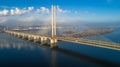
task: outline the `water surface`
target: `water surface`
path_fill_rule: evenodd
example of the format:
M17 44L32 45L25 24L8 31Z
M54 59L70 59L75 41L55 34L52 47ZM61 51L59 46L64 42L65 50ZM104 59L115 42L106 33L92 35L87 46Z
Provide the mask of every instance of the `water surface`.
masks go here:
M15 67L24 67L22 66L28 67L26 66L33 67L66 67L64 66L69 67L91 67L112 66L119 66L120 62L120 51L118 51L107 49L97 47L89 46L81 44L77 44L68 42L60 41L58 43L58 47L60 48L52 49L44 47L42 47L38 44L35 44L18 38L8 35L4 33L0 33L0 66L2 67L6 67L10 66Z

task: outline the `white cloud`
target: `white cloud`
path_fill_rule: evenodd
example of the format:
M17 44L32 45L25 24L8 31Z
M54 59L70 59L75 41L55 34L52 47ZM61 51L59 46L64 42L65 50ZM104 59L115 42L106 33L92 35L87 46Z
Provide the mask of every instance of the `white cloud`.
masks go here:
M50 14L51 10L49 8L45 7L41 7L38 9L34 9L34 7L32 5L31 7L23 8L19 9L21 8L15 7L13 8L12 6L10 10L10 7L9 9L5 9L0 11L0 16L6 16L6 15L10 16L13 15L11 16L16 15L21 15L26 14L31 12L43 14ZM57 13L60 14L70 13L70 11L68 10L61 9L58 5L57 7Z
M27 9L25 8L21 9L16 7L15 8L11 7L13 9L7 10L9 9L0 10L0 16L3 16L10 15L8 16L13 15L20 15L28 13L34 10L34 7L28 7Z
M17 8L15 8L14 12L13 10L14 14L24 14L26 11L21 10Z
M22 8L14 7L13 9L13 7L6 9L0 11L0 17L6 17L6 19L0 19L0 23L7 22L11 20L13 20L17 22L18 20L18 23L22 22L20 23L25 22L29 22L34 24L34 22L40 22L38 21L44 22L48 24L48 22L51 22L51 8L44 7L40 7L37 9L36 9L32 6L30 7L26 7ZM56 8L58 15L58 17L62 15L66 15L66 13L70 13L70 11L69 10L65 10L61 8L58 6L57 5L57 10ZM58 19L58 22L66 22L66 18L63 19L62 17L59 21L59 17ZM48 15L43 15L46 14Z
M34 9L33 5L32 7L28 7L28 11L32 11Z
M33 7L28 7L28 9L25 8L21 9L17 8L13 9L10 10L10 14L13 15L21 15L29 12L33 10L35 8Z
M57 12L58 14L69 13L70 11L69 10L65 10L61 9L58 5L57 8Z
M37 9L37 13L45 13L49 14L50 12L51 11L47 8L45 7L40 7L40 9Z
M14 10L12 8L10 11L11 16L12 15L14 15Z
M39 13L44 14L49 14L51 10L45 7L40 7L40 9L36 9L38 10L35 12ZM59 14L71 13L70 12L69 10L64 10L62 9L58 6L56 7L57 11L55 11Z
M0 12L0 16L7 15L8 15L9 11L5 9L1 11Z

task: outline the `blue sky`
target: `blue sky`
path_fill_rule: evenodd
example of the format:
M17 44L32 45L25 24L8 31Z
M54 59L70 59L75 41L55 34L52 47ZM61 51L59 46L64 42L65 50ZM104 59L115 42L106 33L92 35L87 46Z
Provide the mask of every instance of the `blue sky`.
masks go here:
M60 22L74 22L78 21L97 22L105 22L114 21L112 22L120 21L120 0L0 0L0 23L8 22L12 20L13 22L13 20L21 22L37 22L39 21L46 22L50 21L51 7L52 3L53 4L57 6L57 21Z

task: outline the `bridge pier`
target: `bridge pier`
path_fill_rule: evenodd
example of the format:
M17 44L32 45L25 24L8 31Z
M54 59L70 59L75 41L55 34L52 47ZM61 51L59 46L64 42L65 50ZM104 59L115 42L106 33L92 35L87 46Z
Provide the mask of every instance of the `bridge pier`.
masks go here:
M19 37L19 33L18 34L17 32L16 37Z
M28 39L28 38L26 34L24 34L22 38L26 40Z
M18 38L22 38L22 37L21 33L18 37Z
M14 37L14 32L12 34Z
M33 42L35 43L39 41L39 37L35 36L33 38Z
M14 36L17 37L17 33L15 31Z
M19 32L18 34L17 32L16 37L18 37L19 39L20 35Z
M45 37L40 37L41 41L41 45L43 45L47 43L47 38Z
M28 40L29 38L27 34L25 34L25 40Z
M55 38L51 38L50 41L50 47L53 48L57 47L57 39Z
M28 35L28 41L31 41L32 40L31 35Z
M23 32L21 35L23 40L25 38Z
M13 32L9 32L11 33L12 36L13 34Z

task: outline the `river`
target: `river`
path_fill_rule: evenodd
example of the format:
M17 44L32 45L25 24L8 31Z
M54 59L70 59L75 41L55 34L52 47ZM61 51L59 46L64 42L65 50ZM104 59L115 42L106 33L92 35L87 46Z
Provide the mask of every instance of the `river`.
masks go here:
M36 44L20 39L9 35L4 33L0 33L0 67L102 67L100 66L108 67L112 66L116 67L117 66L119 67L120 65L120 51L117 51L109 49L102 48L80 44L71 43L69 42L59 41L57 45L58 45L59 48L55 49L51 49L46 47L43 47L38 44ZM103 35L105 36L93 37L89 37L87 38L95 39L106 40L112 42L120 43L120 29L116 29L115 31L109 34Z

